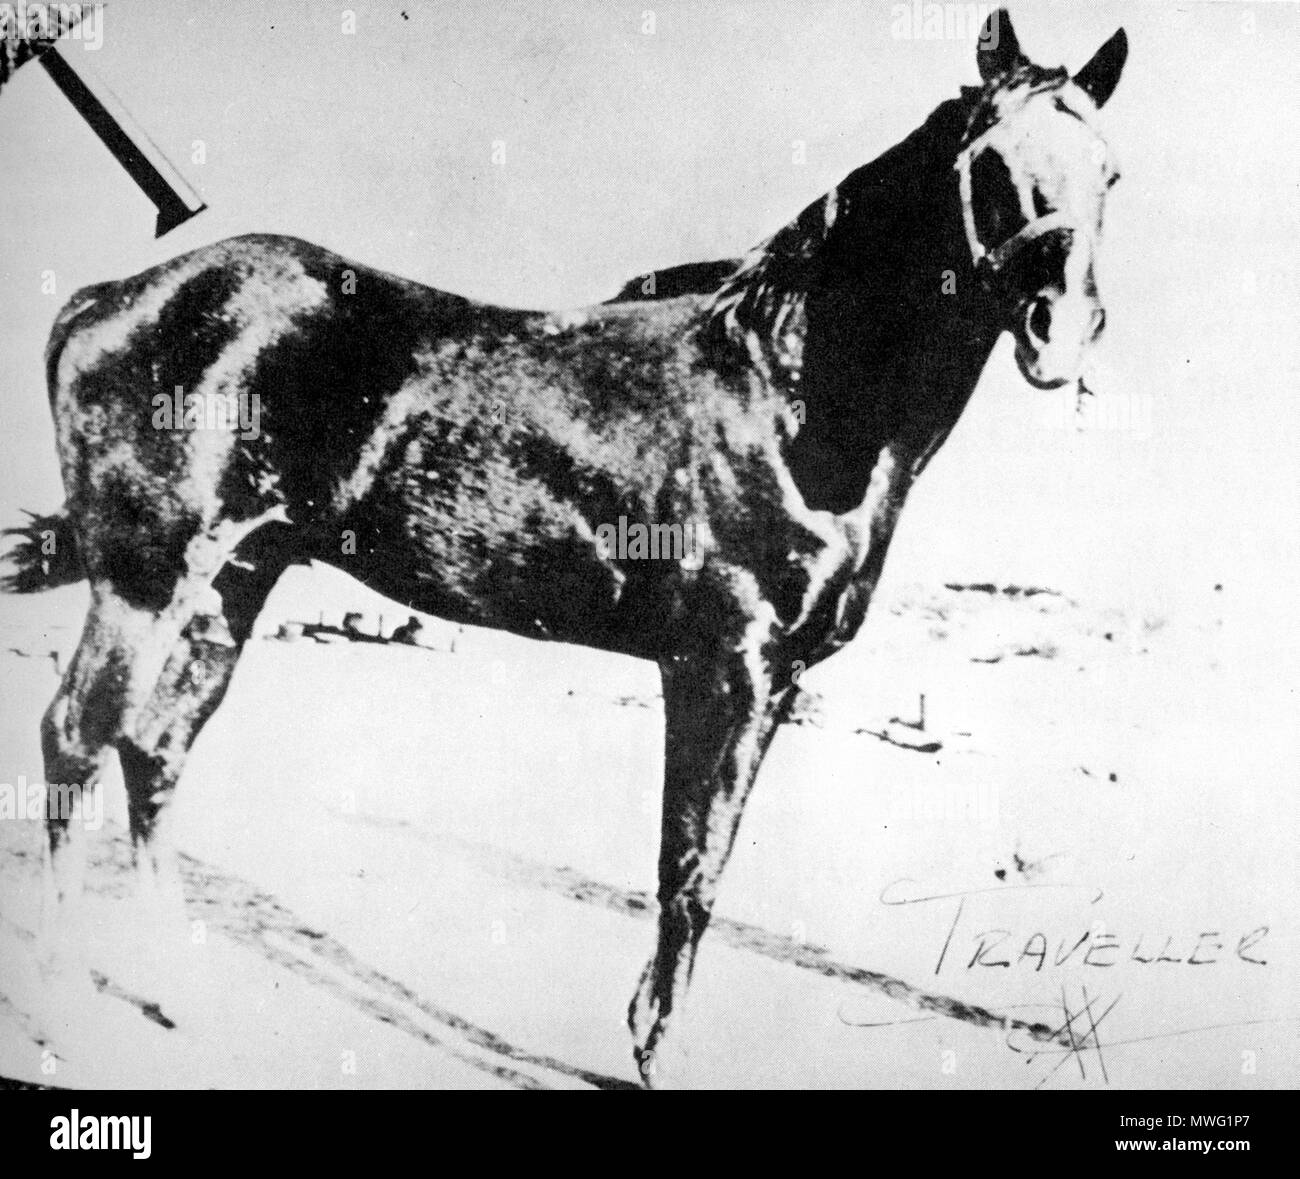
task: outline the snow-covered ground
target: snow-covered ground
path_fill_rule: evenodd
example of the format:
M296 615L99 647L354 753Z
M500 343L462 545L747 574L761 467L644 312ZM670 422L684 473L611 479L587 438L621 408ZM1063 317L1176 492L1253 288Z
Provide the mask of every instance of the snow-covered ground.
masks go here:
M1086 608L1061 597L903 586L851 651L807 677L806 705L775 745L753 799L690 996L686 1081L698 1085L1223 1087L1294 1084L1295 939L1296 894L1279 886L1293 863L1294 791L1274 769L1285 742L1280 694L1229 692L1214 591L1201 618L1172 622ZM619 1083L635 1079L622 1014L651 939L662 711L652 668L600 655L431 623L433 650L255 639L224 707L199 741L178 804L192 920L205 923L199 980L170 1031L109 990L99 998L94 1046L64 1042L17 980L37 916L39 825L1 823L0 1072L63 1084L321 1086ZM67 651L73 603L48 598L5 603L5 657L4 749L12 764L37 767L36 720L56 681L44 648ZM121 895L127 867L121 799L111 792L92 877L91 965L110 979L130 979L133 911ZM345 606L376 605L342 578L325 572L286 586L267 614L268 625L301 599L335 620ZM1074 1032L1079 1047L1033 1039L1033 1024Z

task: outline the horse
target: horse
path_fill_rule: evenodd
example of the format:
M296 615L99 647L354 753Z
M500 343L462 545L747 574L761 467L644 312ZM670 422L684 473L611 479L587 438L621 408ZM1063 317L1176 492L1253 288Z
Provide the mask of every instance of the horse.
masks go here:
M266 598L287 567L318 559L390 598L443 619L655 661L662 676L665 738L656 942L626 1016L640 1080L651 1088L673 1077L674 1029L756 772L797 697L799 675L846 645L861 627L908 491L958 421L1002 332L1012 335L1020 373L1040 390L1076 383L1105 318L1093 275L1106 194L1119 175L1096 123L1128 56L1122 28L1074 75L1025 57L1005 10L992 14L975 51L981 83L940 104L916 131L850 176L741 259L691 264L576 312L492 306L380 272L296 238L258 234L223 240L124 280L81 289L56 318L45 357L66 505L25 528L13 589L88 578L91 600L81 641L40 727L46 782L90 793L111 751L120 760L139 884L166 912L184 912L169 809L193 741L220 703ZM52 805L46 819L51 971L59 969L78 904L85 835ZM607 540L617 521L649 530L691 524L696 559L615 550ZM179 392L251 402L255 416L178 422L164 411Z

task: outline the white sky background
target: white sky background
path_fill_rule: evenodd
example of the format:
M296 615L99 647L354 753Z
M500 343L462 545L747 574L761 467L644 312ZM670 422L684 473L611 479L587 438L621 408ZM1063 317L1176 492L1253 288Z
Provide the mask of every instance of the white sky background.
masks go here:
M357 34L341 34L342 4L114 0L106 9L103 49L66 48L75 64L89 62L208 201L210 209L155 243L153 209L37 66L25 67L0 96L0 521L15 520L19 506L49 511L61 500L40 357L53 315L79 285L120 276L235 232L276 231L307 237L356 259L475 297L517 305L570 306L603 298L636 273L675 262L734 254L770 233L848 172L896 142L975 75L973 42L895 40L891 3L717 2L355 3ZM1219 580L1242 620L1238 641L1263 667L1295 643L1297 412L1297 68L1300 10L1295 4L1023 2L1010 4L1023 48L1040 63L1078 68L1120 23L1131 35L1129 67L1102 121L1125 177L1112 196L1099 276L1110 319L1104 357L1121 390L1153 397L1151 434L1054 432L1041 426L1042 406L1000 351L964 420L915 491L890 559L890 579L1031 581L1157 614L1199 604ZM506 167L491 166L492 141L506 141ZM57 297L40 293L45 270L55 271ZM644 9L656 10L655 34L641 34ZM205 142L206 163L191 163L193 141ZM794 141L806 142L806 164L792 163Z

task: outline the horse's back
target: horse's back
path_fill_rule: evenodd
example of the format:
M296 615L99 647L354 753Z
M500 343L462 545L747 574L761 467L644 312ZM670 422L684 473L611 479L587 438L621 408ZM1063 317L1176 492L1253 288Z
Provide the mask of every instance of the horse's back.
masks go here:
M126 279L78 291L57 324L51 341L52 397L65 485L73 515L94 534L85 546L115 582L166 588L184 565L186 544L198 533L284 509L304 556L338 561L343 540L355 550L343 565L388 594L473 620L529 631L536 619L553 636L592 628L595 617L618 630L630 600L592 538L601 524L679 522L699 515L698 496L741 497L745 470L770 463L774 437L768 416L748 413L690 343L700 295L552 313L492 307L375 270L298 239L258 235L221 241ZM215 424L204 413L220 400L238 408ZM727 463L704 448L730 439ZM538 578L564 594L535 593Z
M411 375L416 349L430 334L453 329L473 315L474 303L367 267L298 238L253 234L217 242L127 278L78 290L56 319L47 351L49 391L62 451L98 434L135 443L143 456L160 448L155 406L182 405L188 399L232 398L269 416L257 424L274 430L279 450L319 461L331 430L348 438L370 427L383 402Z
M314 317L334 311L346 313L350 297L359 303L385 302L397 316L449 319L465 315L473 305L469 301L351 261L317 245L289 236L257 234L229 238L200 248L127 278L82 288L73 295L55 321L48 350L51 381L69 385L89 366L113 356L129 361L147 354L153 367L138 391L168 383L192 390L228 346L265 350Z

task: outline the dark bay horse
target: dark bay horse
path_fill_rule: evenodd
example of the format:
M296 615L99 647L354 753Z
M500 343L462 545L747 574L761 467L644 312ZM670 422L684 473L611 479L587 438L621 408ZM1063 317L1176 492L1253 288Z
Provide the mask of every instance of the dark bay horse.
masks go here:
M1106 191L1117 175L1095 123L1127 56L1121 29L1077 75L1032 64L1021 52L1005 12L976 54L983 83L942 104L909 138L857 171L740 262L684 266L582 312L552 313L492 307L369 269L297 239L259 234L223 241L130 278L80 290L58 317L47 348L48 381L65 489L66 509L24 531L58 533L54 557L19 546L19 588L87 576L92 600L82 639L42 726L46 782L90 791L110 750L121 760L142 887L181 903L167 810L193 740L219 704L267 595L288 566L314 559L330 563L390 598L441 618L655 660L662 675L666 730L657 946L628 1010L637 1061L648 1084L663 1079L665 1036L681 1003L755 774L797 691L798 674L847 644L861 625L908 489L956 423L1001 332L1012 332L1021 373L1039 388L1074 382L1103 317L1091 274ZM76 905L85 833L52 806L47 824L53 907L60 930ZM620 521L651 529L692 524L696 560L648 559L602 541ZM255 409L221 424L166 413L176 391Z

